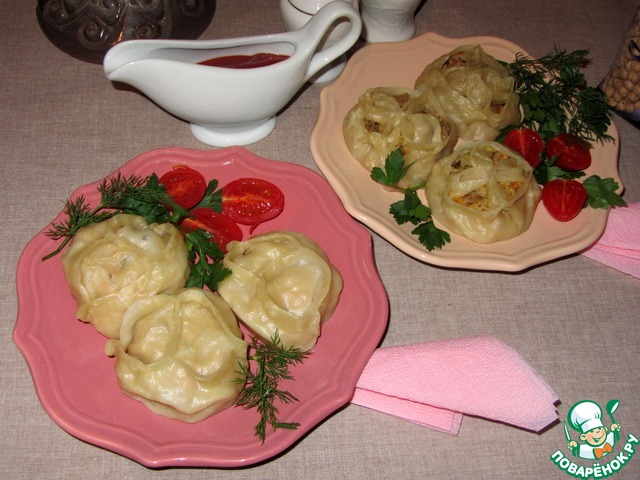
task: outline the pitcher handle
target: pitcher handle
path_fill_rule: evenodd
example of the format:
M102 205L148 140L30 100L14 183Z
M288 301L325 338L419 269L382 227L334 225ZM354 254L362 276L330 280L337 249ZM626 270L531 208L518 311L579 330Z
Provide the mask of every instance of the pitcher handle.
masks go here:
M362 22L359 13L350 3L343 1L333 1L321 8L298 32L304 40L302 46L310 53L316 52L311 56L304 79L306 81L327 65L351 48L359 38L362 28ZM317 52L315 51L328 30L340 18L347 18L350 22L350 28L343 38L334 44Z

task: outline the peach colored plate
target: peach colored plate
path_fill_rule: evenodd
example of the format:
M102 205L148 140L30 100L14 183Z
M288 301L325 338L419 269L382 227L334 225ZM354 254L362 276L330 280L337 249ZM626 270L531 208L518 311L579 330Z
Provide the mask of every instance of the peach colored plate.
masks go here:
M188 466L242 467L266 460L285 451L322 421L351 400L358 379L370 356L382 338L388 319L388 298L375 266L370 233L347 214L332 189L320 175L305 167L261 158L239 146L212 151L202 151L173 148L151 151L133 159L119 170L124 175L146 176L154 172L160 176L175 164L185 164L202 172L207 179L218 179L221 186L234 179L244 177L263 178L276 184L285 194L285 208L280 216L257 227L254 233L285 229L301 232L318 242L344 277L344 287L338 307L323 329L315 350L304 363L291 369L295 379L281 385L300 400L296 403L279 406L281 421L301 423L297 430L268 430L264 445L253 433L259 417L255 411L233 407L199 423L188 424L153 414L142 404L124 395L118 387L114 371L114 360L103 353L106 340L89 325L75 319L75 306L63 273L59 256L42 262L41 258L56 247L56 243L44 235L46 228L30 241L20 259L17 272L19 311L13 338L28 363L39 398L47 413L67 432L85 441L123 455L149 467ZM71 198L84 195L92 206L99 202L96 183L80 187Z
M387 191L370 179L369 174L350 154L342 136L342 122L347 113L368 88L380 86L401 86L413 88L414 82L427 64L457 47L466 44L479 44L490 54L502 61L512 61L518 52L527 53L515 44L493 37L446 38L431 32L406 42L369 44L355 53L338 79L321 91L319 116L311 137L311 149L317 165L338 195L349 213L406 254L424 262L438 266L465 269L505 271L520 271L532 266L578 252L595 243L605 229L608 215L607 210L589 208L582 211L577 218L567 223L560 223L552 219L541 205L537 210L533 222L528 231L513 239L488 245L482 245L453 234L451 243L438 250L427 251L410 232L414 227L408 224L399 226L388 212L390 204L402 199L402 194ZM615 143L596 144L592 152L592 166L585 173L614 178L622 188L617 168L619 134L613 123L608 132L614 139Z

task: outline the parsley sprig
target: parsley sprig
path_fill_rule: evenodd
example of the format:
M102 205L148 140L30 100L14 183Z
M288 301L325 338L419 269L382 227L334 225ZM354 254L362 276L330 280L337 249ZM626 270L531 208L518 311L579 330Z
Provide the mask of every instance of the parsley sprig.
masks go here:
M411 188L400 188L397 183L403 178L410 166L405 164L402 150L398 148L392 152L385 161L384 169L375 166L371 172L371 178L380 184L400 190L404 193L404 199L391 204L389 211L399 225L410 223L415 226L411 233L417 236L420 243L429 251L440 248L451 241L449 233L438 228L433 222L430 209L422 203L417 193L419 187Z
M586 176L585 172L581 170L569 171L563 169L555 165L555 160L547 158L545 154L542 162L534 169L534 175L537 181L540 185L544 185L549 182L556 179L563 179L567 180L576 179Z
M170 223L177 225L182 219L190 216L189 212L176 203L154 173L146 177L134 175L126 177L119 173L105 179L99 185L100 203L92 209L83 195L65 202L64 212L66 219L52 225L44 234L55 240L63 239L56 249L43 257L43 261L51 258L61 252L81 228L104 221L120 213L142 216L147 223ZM190 263L190 272L186 286L200 288L205 285L212 290L216 290L218 283L229 275L230 271L222 266L223 253L217 245L209 240L210 236L204 229L186 232L185 237ZM215 179L208 184L205 196L198 206L210 208L221 211L222 194Z
M596 175L592 175L584 180L583 183L588 195L585 205L594 208L607 209L611 207L622 206L627 206L626 201L621 196L616 193L619 187L618 183L613 178L602 178Z
M590 143L594 141L602 142L614 140L607 133L611 120L609 107L600 90L587 84L583 69L591 62L588 58L588 50L577 50L569 53L556 47L554 51L537 59L518 53L514 61L505 65L515 82L515 91L520 95L520 103L523 109L523 119L520 124L507 127L502 135L512 128L528 127L539 132L545 141L561 133L570 133Z
M200 202L193 208L208 208L218 212L222 212L222 196L223 190L218 188L219 182L215 179L211 179L208 184L204 196Z
M255 434L264 442L266 438L267 426L271 426L273 430L280 429L293 430L300 426L297 422L283 422L277 419L279 411L274 402L278 401L285 404L296 402L297 398L287 390L282 390L277 387L282 380L292 380L293 377L289 371L289 367L303 362L308 353L296 347L284 347L277 331L268 343L254 336L251 339L250 348L254 353L248 357L256 364L253 372L248 365L241 364L237 383L245 383L244 388L237 399L235 404L246 409L256 408L261 417L255 428Z
M219 283L232 273L230 270L224 267L222 262L224 254L217 244L211 241L211 236L207 231L200 229L187 232L185 236L190 267L190 272L185 286L188 288L192 287L199 288L206 286L212 291L216 291Z

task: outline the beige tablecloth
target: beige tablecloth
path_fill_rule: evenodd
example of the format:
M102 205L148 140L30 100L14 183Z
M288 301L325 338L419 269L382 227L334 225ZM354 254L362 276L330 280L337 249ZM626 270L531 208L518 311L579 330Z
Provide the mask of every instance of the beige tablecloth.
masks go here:
M539 434L465 416L458 436L445 435L353 404L332 415L284 454L261 465L241 470L199 469L152 470L126 458L78 440L54 423L40 405L26 363L11 339L18 310L15 287L15 271L21 250L61 209L62 202L76 187L98 180L140 153L166 146L208 149L192 136L186 124L162 111L136 92L115 89L104 77L101 67L71 58L47 41L36 22L34 1L5 2L0 21L0 106L0 204L5 215L0 251L0 359L0 469L4 478L165 478L169 479L224 478L343 478L526 479L569 478L549 457L558 449L569 456L561 423ZM493 335L515 348L553 387L561 399L557 412L564 420L572 404L588 398L603 406L611 399L621 400L615 419L622 425L623 440L630 433L640 437L640 377L636 371L640 354L640 281L579 255L513 274L450 270L432 267L407 256L373 233L377 267L390 297L390 323L382 346L476 335ZM558 0L521 1L427 0L417 15L418 33L432 31L450 37L490 35L506 38L532 54L541 55L557 46L569 50L588 48L593 62L586 72L592 85L603 79L615 57L639 2L631 0ZM280 115L273 135L247 148L261 156L316 168L308 142L318 111L320 86L311 85ZM283 31L277 0L219 0L215 16L203 39ZM640 132L618 116L614 118L621 135L619 167L627 201L640 201ZM632 457L612 478L640 478L640 458Z

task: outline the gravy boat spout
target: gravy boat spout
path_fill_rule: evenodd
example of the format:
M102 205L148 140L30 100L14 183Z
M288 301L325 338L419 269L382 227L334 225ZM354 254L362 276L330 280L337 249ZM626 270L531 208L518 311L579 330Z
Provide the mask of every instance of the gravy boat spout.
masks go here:
M270 35L214 40L129 40L116 45L108 51L104 59L104 70L108 80L130 84L168 112L190 123L193 134L204 143L220 147L253 143L269 135L275 126L277 115L311 77L353 46L359 37L362 26L359 14L348 2L331 2L318 11L304 27L296 31ZM205 65L200 62L246 58L265 53L278 56L279 62L253 68L233 68ZM318 48L323 36L334 24L348 20L350 28L338 42L326 48Z

